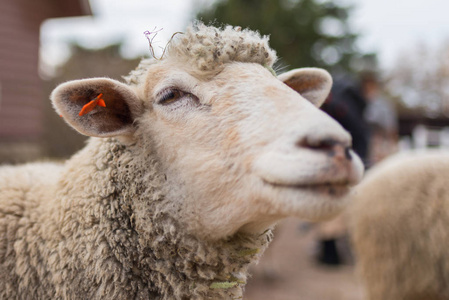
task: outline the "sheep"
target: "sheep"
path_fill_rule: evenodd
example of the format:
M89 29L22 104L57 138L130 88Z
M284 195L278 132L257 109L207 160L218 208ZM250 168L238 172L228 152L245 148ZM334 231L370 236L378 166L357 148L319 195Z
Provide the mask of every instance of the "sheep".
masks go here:
M32 164L0 168L0 299L241 299L249 264L257 261L272 238L271 228L280 219L291 216L314 220L327 218L341 211L350 186L358 182L363 172L361 161L350 148L351 137L340 125L318 109L328 94L333 80L326 71L314 68L295 69L276 77L272 68L277 53L268 46L268 38L250 30L229 26L217 28L197 22L189 26L185 33L175 35L162 59L146 59L127 77L125 83L106 78L91 78L63 83L52 92L51 99L55 109L71 127L90 138L86 146L63 164Z
M416 300L420 299L433 300L449 299L449 253L445 246L449 238L449 191L445 174L449 174L449 153L401 154L390 159L373 168L354 190L348 210L352 238L357 261L357 268L366 288L367 300Z

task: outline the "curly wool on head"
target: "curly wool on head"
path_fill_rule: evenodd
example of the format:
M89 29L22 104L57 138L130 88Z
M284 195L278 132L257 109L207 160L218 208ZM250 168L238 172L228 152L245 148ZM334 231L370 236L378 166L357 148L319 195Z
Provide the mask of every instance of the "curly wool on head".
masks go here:
M183 65L189 65L198 72L207 75L220 72L223 68L225 64L232 62L238 62L257 63L271 70L274 63L277 59L276 52L268 46L269 36L261 36L258 32L228 25L222 28L210 27L200 22L196 22L187 28L186 32L174 35L172 39L167 46L167 50L161 61L182 61ZM138 84L145 79L144 75L150 65L160 62L154 58L142 60L138 67L126 77L124 77L128 84Z
M168 57L187 59L201 71L213 71L218 69L224 64L231 62L248 62L257 63L271 68L276 59L276 52L268 47L268 36L262 36L257 32L246 29L243 30L239 27L227 26L221 29L213 27L209 27L201 23L196 23L187 29L186 33L181 35L173 40L168 47Z

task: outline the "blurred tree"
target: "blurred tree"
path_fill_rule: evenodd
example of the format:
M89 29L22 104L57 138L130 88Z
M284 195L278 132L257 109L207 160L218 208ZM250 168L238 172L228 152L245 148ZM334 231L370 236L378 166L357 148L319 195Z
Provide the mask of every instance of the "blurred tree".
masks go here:
M407 51L401 53L393 67L389 71L387 77L387 88L390 94L397 99L401 114L408 114L421 115L432 118L449 117L449 41L438 48L433 49L423 44L412 47Z
M215 5L209 6L198 13L197 18L206 23L215 22L229 24L236 26L248 27L259 32L264 35L270 34L270 44L278 53L281 65L291 68L312 66L325 68L335 73L359 71L354 69L359 63L354 63L354 59L359 59L363 56L354 45L358 35L352 32L348 20L352 10L352 6L344 6L332 1L312 0L218 0Z

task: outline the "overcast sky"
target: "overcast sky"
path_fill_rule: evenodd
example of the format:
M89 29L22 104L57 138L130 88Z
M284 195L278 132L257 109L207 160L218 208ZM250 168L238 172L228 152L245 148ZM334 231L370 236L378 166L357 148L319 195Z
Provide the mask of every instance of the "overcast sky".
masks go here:
M74 40L88 47L101 47L113 42L125 41L122 55L130 57L148 54L148 44L143 31L163 28L156 39L160 46L164 45L173 32L183 30L184 26L193 16L194 8L203 3L212 3L210 0L90 0L93 13L93 17L88 17L57 19L48 20L42 25L41 32L42 47L41 52L42 59L50 64L60 63L66 59L69 53L66 46L68 41ZM376 51L379 55L381 65L385 70L392 66L394 61L403 51L413 47L418 43L425 43L432 47L436 47L449 40L449 0L339 0L339 2L355 4L356 8L352 17L355 31L361 34L358 46L366 52Z

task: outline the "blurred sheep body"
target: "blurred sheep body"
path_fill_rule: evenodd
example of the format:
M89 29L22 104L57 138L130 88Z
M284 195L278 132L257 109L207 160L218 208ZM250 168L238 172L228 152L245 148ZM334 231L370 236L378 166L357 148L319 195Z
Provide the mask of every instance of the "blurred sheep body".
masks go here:
M352 235L360 274L367 289L367 299L374 300L380 299L389 300L410 300L417 299L436 300L449 299L449 253L445 245L449 238L449 190L446 173L449 176L449 153L418 153L416 154L400 154L388 159L368 172L366 178L354 189L353 200L349 209Z
M360 180L362 172L360 160L349 149L350 137L339 125L317 109L329 92L331 80L327 72L317 69L294 70L275 78L271 68L277 56L268 46L267 39L254 32L231 27L219 29L197 23L173 39L163 60L143 60L140 66L128 76L128 85L104 77L62 83L51 95L54 107L69 125L91 138L86 147L63 164L32 164L0 169L0 299L241 299L249 264L257 260L272 238L271 226L281 219L292 215L316 220L329 217L340 211L349 186ZM102 95L107 107L95 107L85 115L78 113Z

